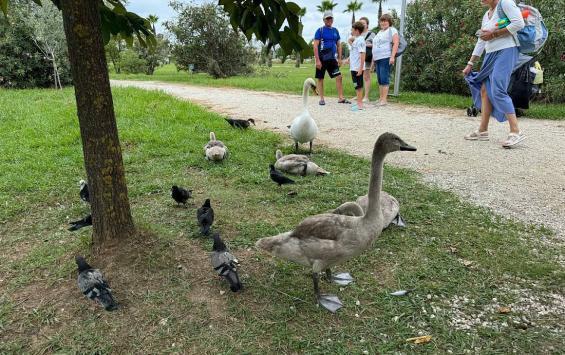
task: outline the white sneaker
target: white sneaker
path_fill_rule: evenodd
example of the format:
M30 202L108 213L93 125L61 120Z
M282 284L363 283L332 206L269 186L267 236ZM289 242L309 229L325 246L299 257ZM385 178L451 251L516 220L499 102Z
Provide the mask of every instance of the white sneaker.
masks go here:
M464 136L464 139L469 140L473 140L473 141L477 140L482 141L488 141L489 139L488 131L483 132L475 131L473 132L468 134Z
M519 133L509 133L508 137L507 137L506 141L503 142L502 146L505 148L509 148L519 143L525 139L526 139L526 136L521 132L517 132Z

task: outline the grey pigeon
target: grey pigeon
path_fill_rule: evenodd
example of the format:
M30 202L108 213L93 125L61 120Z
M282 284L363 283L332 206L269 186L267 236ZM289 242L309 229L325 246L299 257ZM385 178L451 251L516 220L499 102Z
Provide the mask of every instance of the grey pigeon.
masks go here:
M178 185L173 185L171 189L171 196L177 203L178 204L183 203L181 204L185 205L188 199L192 197L192 190L187 190L181 187L176 186Z
M69 225L72 225L67 229L70 231L75 231L84 227L91 226L92 224L92 218L90 214L89 215L79 220L75 221L69 222Z
M111 293L111 290L107 282L100 271L91 267L82 256L76 256L75 259L79 272L77 280L80 291L87 297L101 304L108 311L116 310L118 306Z
M214 242L211 257L211 264L215 271L229 282L231 291L236 292L242 289L243 287L237 272L237 260L230 252L217 233L214 236Z
M200 233L204 235L209 235L209 232L214 220L214 211L210 203L210 199L206 199L203 205L197 211L197 217L198 223L200 227Z
M90 199L89 192L88 184L83 180L80 180L79 184L80 186L79 193L80 199L84 201L85 202L90 203Z

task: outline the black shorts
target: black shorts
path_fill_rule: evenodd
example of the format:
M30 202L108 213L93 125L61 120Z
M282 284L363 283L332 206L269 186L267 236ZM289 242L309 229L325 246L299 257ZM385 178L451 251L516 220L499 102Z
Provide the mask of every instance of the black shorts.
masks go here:
M337 60L333 59L333 60L324 61L320 62L322 63L321 69L316 68L315 78L320 79L324 79L326 70L331 78L334 78L340 75L341 75L340 68L339 68Z
M354 86L356 90L364 88L363 87L363 83L364 79L363 80L363 75L357 76L358 71L351 71L352 79Z

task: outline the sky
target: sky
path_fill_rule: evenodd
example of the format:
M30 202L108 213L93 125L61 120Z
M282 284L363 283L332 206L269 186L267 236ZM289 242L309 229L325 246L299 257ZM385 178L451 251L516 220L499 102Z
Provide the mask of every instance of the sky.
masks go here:
M165 32L162 23L175 17L175 13L169 6L169 0L129 0L127 7L129 11L134 12L141 16L145 17L151 14L159 16L159 21L157 28L157 32ZM316 30L323 25L321 13L317 11L316 7L322 0L308 1L294 0L299 6L308 8L303 20L304 27L303 34L306 40L312 39ZM339 31L342 38L347 38L350 32L351 20L351 13L343 13L350 0L344 1L332 0L339 4L334 11L334 25ZM369 0L364 0L362 10L356 14L356 19L362 16L368 16L371 28L377 25L378 4L374 3ZM391 8L395 8L400 13L401 0L387 0L383 2L383 13L389 12ZM194 0L193 3L203 3L210 2L217 3L217 1L204 1Z

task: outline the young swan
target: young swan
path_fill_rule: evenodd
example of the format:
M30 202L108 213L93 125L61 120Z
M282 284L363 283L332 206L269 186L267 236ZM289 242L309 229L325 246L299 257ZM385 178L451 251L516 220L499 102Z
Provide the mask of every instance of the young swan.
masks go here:
M276 150L276 158L275 167L279 170L290 174L303 176L310 175L325 175L329 174L329 173L314 163L305 155L291 154L284 156L280 150Z
M395 197L382 190L380 204L383 216L383 227L386 228L392 223L401 226L405 226L404 220L402 218L399 213L399 203ZM332 213L356 216L362 216L365 214L368 207L368 194L357 198L355 202L346 202L335 209Z
M290 126L290 134L295 143L295 152L298 152L298 144L309 142L310 146L310 153L312 153L312 145L314 140L318 133L318 128L314 120L309 113L307 106L309 89L312 88L316 94L316 85L312 77L305 80L303 88L303 110L301 114L294 118L294 119Z
M229 154L227 148L223 142L216 139L214 132L210 132L210 140L204 147L205 152L205 156L207 160L216 161L220 161L226 158Z
M292 261L311 268L314 290L317 301L324 307L333 312L337 311L342 305L341 301L334 295L321 295L319 289L319 273L325 270L329 277L331 267L342 263L360 254L367 249L383 229L383 215L380 206L383 164L386 154L397 151L414 151L417 150L392 133L384 133L379 137L374 146L372 157L372 167L369 185L367 212L362 216L351 216L327 213L309 217L302 221L294 230L270 237L260 239L255 243L258 248L265 250L278 257Z

